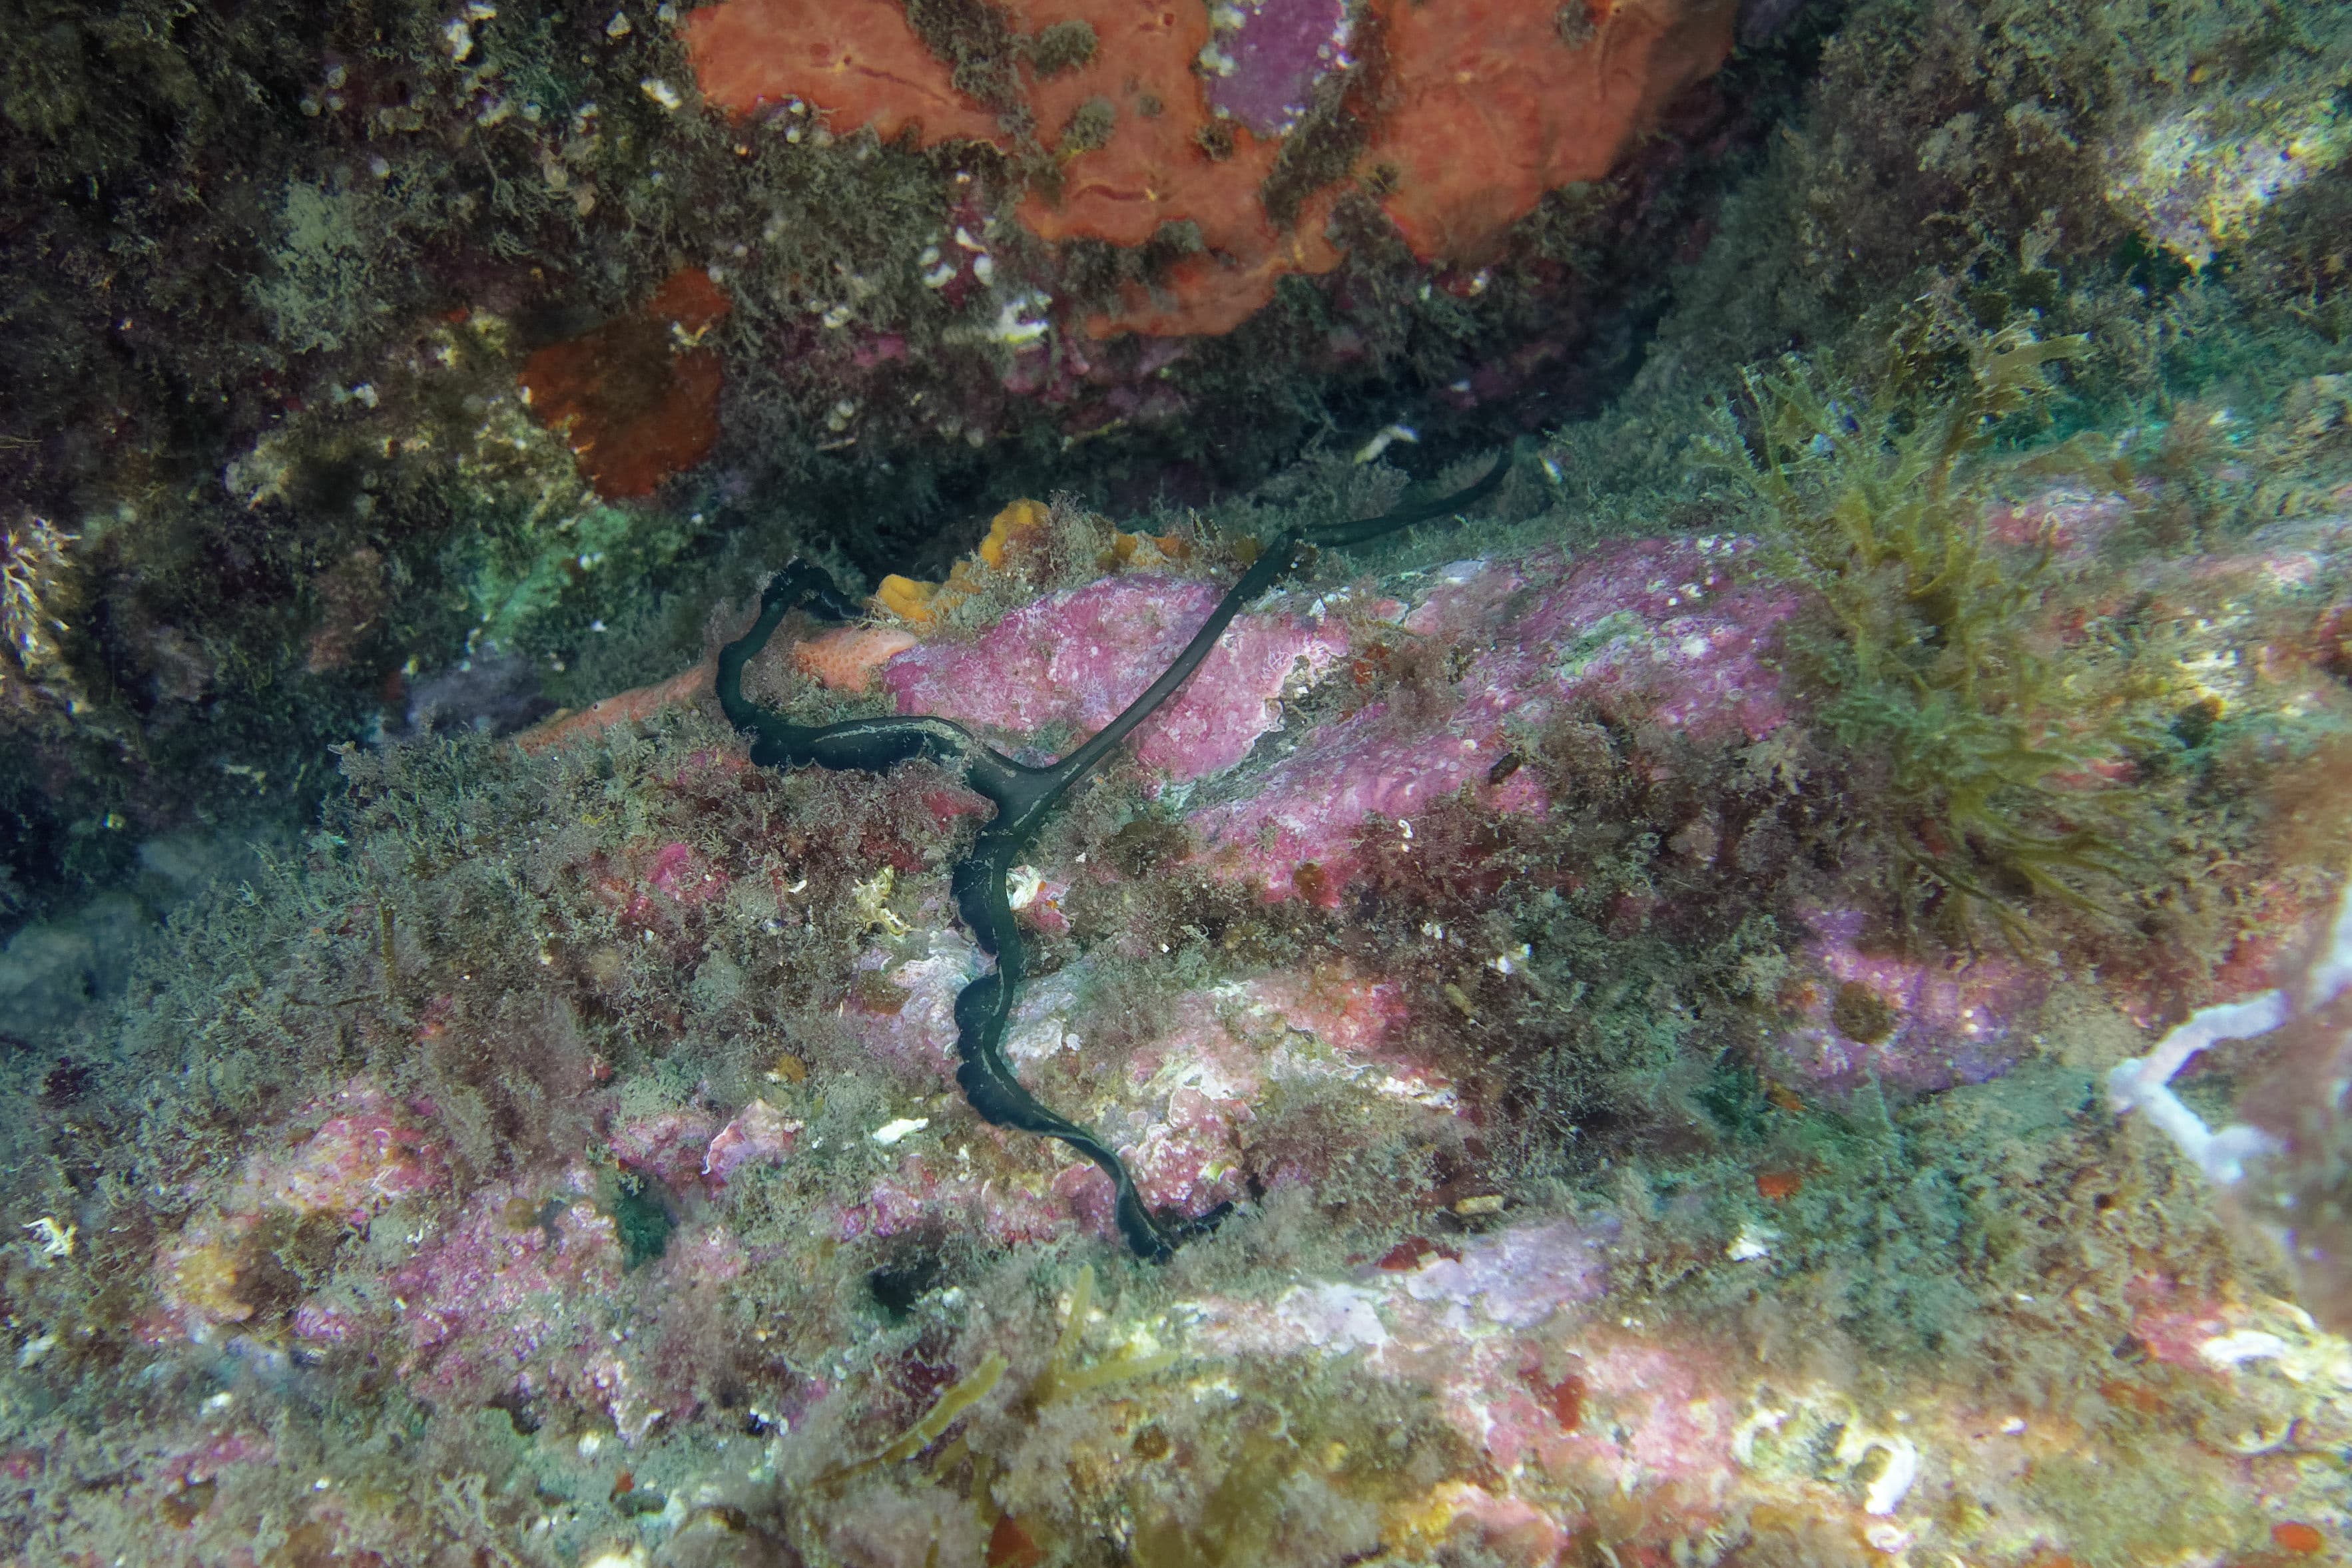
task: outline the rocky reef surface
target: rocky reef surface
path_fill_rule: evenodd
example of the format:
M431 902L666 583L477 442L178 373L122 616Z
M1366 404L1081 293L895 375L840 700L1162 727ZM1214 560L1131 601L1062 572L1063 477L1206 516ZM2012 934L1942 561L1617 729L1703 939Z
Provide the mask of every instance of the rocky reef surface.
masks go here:
M1496 499L1359 559L1333 555L1242 612L1190 685L1066 804L1007 881L1032 950L1004 1052L1027 1089L1114 1146L1150 1207L1171 1219L1236 1210L1162 1265L1124 1255L1102 1172L1049 1142L976 1119L955 1082L956 998L988 965L955 916L946 873L988 806L929 762L875 774L754 767L709 705L707 668L507 740L436 738L342 757L349 794L305 846L185 924L134 997L119 1046L14 1061L26 1117L14 1137L5 1515L19 1561L198 1563L992 1563L1756 1562L2293 1560L2347 1527L2336 1450L2352 1438L2352 1351L2312 1316L2343 1317L2162 1134L2109 1104L2102 1076L2189 1009L2285 983L2339 898L2352 820L2341 783L2352 493L2202 553L2120 544L2166 497L2035 484L1975 516L2010 573L2057 565L2018 614L2052 660L2092 658L2119 605L2141 630L2131 689L2171 723L2165 738L2009 803L2046 828L2122 802L2200 855L2136 882L2087 858L2061 892L1915 862L1899 778L1842 744L1820 664L1836 588L1732 509L1724 532L1563 541L1540 461L1524 456ZM1251 550L1251 515L1160 517L1144 534L1070 506L1015 507L956 580L844 629L795 619L749 671L751 693L805 723L889 712L950 716L1015 758L1058 756L1148 685ZM2325 1047L2221 1059L2194 1102L2276 1096ZM1395 495L1395 476L1338 466L1304 503L1362 516ZM1942 874L1937 904L1911 925L1902 878ZM2284 1232L2313 1255L2337 1243L2329 1217Z
M2352 1536L2352 10L2316 3L2057 7L2034 0L877 0L345 5L33 0L0 65L0 1565L1318 1566L2263 1568L2342 1557ZM992 862L991 812L1121 715L1227 610L1199 668ZM840 768L782 764L828 725Z

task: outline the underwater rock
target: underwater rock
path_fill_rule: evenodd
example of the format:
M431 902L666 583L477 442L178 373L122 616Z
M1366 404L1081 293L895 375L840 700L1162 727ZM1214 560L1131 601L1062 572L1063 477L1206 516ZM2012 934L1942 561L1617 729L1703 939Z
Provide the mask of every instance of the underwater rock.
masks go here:
M1002 1045L1013 1075L1115 1151L1158 1223L1239 1209L1163 1266L1129 1262L1104 1172L973 1114L957 1082L958 1003L989 965L956 916L950 871L985 804L928 764L877 774L755 768L704 713L701 669L522 747L474 737L348 756L353 804L312 846L316 894L240 902L293 978L270 1002L229 1001L206 1047L249 1072L253 1009L320 1061L361 1043L378 1065L335 1101L243 1109L166 1187L171 1218L113 1233L61 1208L29 1227L14 1279L52 1291L95 1245L130 1260L140 1354L195 1358L242 1391L378 1378L446 1427L478 1421L571 1501L516 1494L555 1557L588 1562L615 1525L651 1544L886 1562L912 1538L1040 1563L1116 1507L1166 1559L1239 1521L1303 1562L1371 1550L1545 1564L1588 1537L1628 1557L1710 1534L1801 1562L1935 1546L2015 1568L2043 1548L2231 1541L2313 1512L2318 1482L2231 1444L2277 1431L2352 1432L2339 1340L2228 1279L2189 1170L2162 1138L2117 1134L2095 1074L2142 1045L2139 1018L2289 977L2301 920L2336 894L2256 834L2207 879L2230 915L2155 956L2099 926L2067 939L2109 973L1906 937L1865 837L1874 773L1833 755L1791 640L1819 613L1810 588L1741 534L1512 547L1291 591L1254 604L1164 718L1007 870L1034 953ZM1066 748L1134 695L1218 598L1219 535L1119 535L1070 517L967 569L945 613L861 645L862 696L777 646L745 678L797 715L948 713L1037 757ZM2049 493L1998 515L2025 542L2073 529L2084 599L2159 616L2183 701L2179 765L2259 781L2272 833L2336 833L2351 808L2326 763L2343 660L2342 523L2274 524L2190 562L2113 554L2128 517ZM2208 1502L2152 1522L2077 1511L2062 1453L2122 1466L2149 1414L2199 1424L2165 1465ZM2334 1010L2262 1047L2263 1117L2342 1052ZM391 1541L408 1530L337 1488L332 1540ZM2279 1170L2315 1241L2337 1236L2311 1166ZM2032 1392L2076 1357L2098 1371L2094 1393L2054 1406ZM2233 727L2272 711L2320 716L2292 747ZM414 806L429 790L463 817L459 834ZM2081 1234L2103 1226L2129 1243L2085 1255Z
M541 672L530 660L513 655L486 654L421 678L406 689L405 724L387 727L395 740L438 733L476 733L489 736L513 734L546 717L555 706L542 692Z
M1905 1095L1990 1079L2006 1071L2032 1049L2020 1030L2020 1020L2035 1019L2051 988L2051 977L2013 956L1991 951L1970 955L1906 954L1886 946L1856 943L1870 918L1858 909L1801 911L1812 936L1796 957L1806 979L1783 988L1780 998L1795 1020L1776 1043L1770 1061L1777 1073L1809 1089L1843 1092L1871 1082Z
M1086 734L1101 727L1159 674L1217 599L1215 587L1197 581L1126 573L1013 611L976 643L920 647L888 659L881 677L903 714L939 714L988 731L1024 737L1050 726L1072 726ZM1276 724L1276 700L1297 683L1310 683L1343 655L1348 644L1343 632L1291 614L1249 614L1237 621L1184 692L1147 720L1136 742L1138 758L1181 781L1230 769Z
M299 1271L322 1274L343 1229L366 1224L382 1209L446 1185L446 1145L430 1134L430 1116L394 1103L363 1080L350 1084L308 1111L328 1113L310 1128L306 1115L272 1147L248 1156L236 1181L212 1194L210 1202L157 1250L155 1268L162 1316L148 1333L176 1332L201 1342L227 1325L292 1319L298 1330L328 1321L317 1315Z
M1322 724L1229 801L1198 809L1188 817L1209 864L1278 895L1294 892L1300 866L1317 866L1316 902L1334 903L1356 869L1368 821L1393 834L1436 803L1463 795L1495 811L1541 814L1548 803L1538 776L1505 764L1549 724L1585 707L1628 729L1655 728L1703 747L1764 739L1790 716L1778 674L1764 660L1775 630L1799 602L1790 588L1743 580L1752 541L1713 537L1703 540L1614 542L1578 561L1545 552L1513 560L1464 560L1398 589L1414 601L1398 623L1433 646L1460 647L1466 664L1440 717L1376 698L1348 716Z

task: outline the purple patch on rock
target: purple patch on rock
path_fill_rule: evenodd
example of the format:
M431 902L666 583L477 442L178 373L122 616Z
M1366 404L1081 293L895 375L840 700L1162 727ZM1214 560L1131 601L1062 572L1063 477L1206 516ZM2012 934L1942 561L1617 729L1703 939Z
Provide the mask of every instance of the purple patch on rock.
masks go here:
M1243 0L1215 6L1212 41L1201 56L1211 109L1265 137L1286 132L1307 112L1316 83L1326 74L1352 64L1347 53L1350 26L1346 0Z

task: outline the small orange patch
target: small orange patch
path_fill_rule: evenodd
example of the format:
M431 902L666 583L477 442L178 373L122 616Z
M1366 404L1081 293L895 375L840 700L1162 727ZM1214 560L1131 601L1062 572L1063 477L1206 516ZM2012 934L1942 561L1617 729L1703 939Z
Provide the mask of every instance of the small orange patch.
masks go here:
M1546 1405L1565 1432L1574 1432L1580 1428L1588 1388L1581 1379L1572 1375L1542 1391Z
M791 656L795 666L832 690L862 693L871 688L875 674L894 656L917 645L918 638L902 629L879 627L845 627L833 629L794 645Z
M1128 569L1147 570L1190 559L1191 544L1181 536L1173 532L1163 535L1134 534L1114 530L1110 559L1107 564Z
M986 1568L1034 1568L1043 1561L1043 1552L1024 1527L1011 1515L1000 1517L991 1533L985 1555Z
M583 737L593 737L620 724L644 719L666 708L693 701L710 689L715 675L715 661L707 661L666 681L606 697L576 713L559 713L515 737L515 744L524 751L534 754Z
M2112 1406L2130 1408L2144 1414L2158 1414L2166 1407L2166 1400L2159 1392L2144 1385L2127 1382L2121 1379L2105 1379L2099 1385L2099 1393Z
M912 127L923 147L957 138L1003 144L995 114L957 90L949 67L933 57L896 0L739 0L690 10L683 26L688 57L707 99L739 115L801 98L818 105L843 132L869 124L886 143Z
M919 625L929 625L945 605L935 606L941 591L940 585L919 581L898 574L890 574L882 579L873 598L880 608L908 622Z
M1377 1268L1386 1271L1403 1271L1418 1269L1424 1260L1433 1255L1458 1261L1459 1254L1455 1249L1417 1235L1400 1242L1380 1260Z
M2284 1551L2300 1555L2315 1555L2325 1548L2326 1541L2323 1532L2314 1525L2300 1521L2285 1521L2273 1525L2270 1533L2273 1544Z
M1754 1185L1759 1196L1770 1201L1782 1201L1797 1194L1802 1187L1802 1174L1793 1170L1759 1172L1754 1178Z
M1033 544L1046 523L1050 512L1044 504L1026 498L1013 500L992 518L990 531L975 550L980 559L992 568L1003 569L1006 564L1008 549Z

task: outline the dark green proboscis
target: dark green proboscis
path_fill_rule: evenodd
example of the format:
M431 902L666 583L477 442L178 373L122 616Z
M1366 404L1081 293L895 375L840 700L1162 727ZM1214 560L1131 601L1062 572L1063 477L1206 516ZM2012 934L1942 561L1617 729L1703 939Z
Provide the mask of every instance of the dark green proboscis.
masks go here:
M1150 1215L1118 1155L1087 1130L1047 1109L1019 1082L1001 1050L1024 967L1024 949L1006 892L1007 873L1064 796L1187 683L1239 611L1301 563L1309 546L1350 547L1455 512L1497 488L1511 461L1507 454L1476 483L1454 494L1360 521L1287 529L1267 544L1164 672L1103 729L1050 767L1029 766L1006 758L953 722L929 716L875 717L818 727L800 726L754 706L742 693L742 674L788 614L797 610L825 621L848 620L858 611L822 570L796 559L769 580L755 624L718 654L716 688L727 718L751 739L750 758L762 767L820 767L879 773L919 757L948 768L996 809L951 872L951 888L960 915L997 968L971 981L957 998L959 1085L982 1120L1060 1140L1098 1166L1115 1185L1117 1223L1135 1253L1155 1261L1224 1218L1229 1203L1197 1218L1169 1222Z

